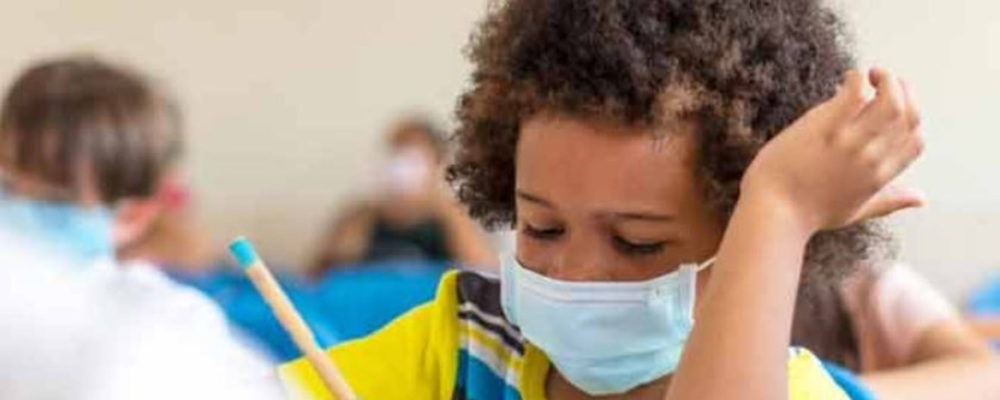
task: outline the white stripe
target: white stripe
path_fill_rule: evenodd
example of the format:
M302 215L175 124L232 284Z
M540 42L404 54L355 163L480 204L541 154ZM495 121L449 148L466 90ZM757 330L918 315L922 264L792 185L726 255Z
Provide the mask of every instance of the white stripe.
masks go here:
M500 327L512 338L521 343L524 342L522 335L511 327L509 322L501 317L484 312L473 303L469 302L465 302L459 305L459 310L472 313L476 315L485 321ZM487 331L491 327L482 327Z
M520 374L512 367L512 363L505 365L498 354L496 354L486 345L477 341L468 338L462 343L461 347L465 349L470 357L474 357L489 367L492 372L503 380L508 385L514 388L519 388ZM515 352L510 352L509 361L519 360L522 358ZM492 332L483 331L488 335L492 336Z

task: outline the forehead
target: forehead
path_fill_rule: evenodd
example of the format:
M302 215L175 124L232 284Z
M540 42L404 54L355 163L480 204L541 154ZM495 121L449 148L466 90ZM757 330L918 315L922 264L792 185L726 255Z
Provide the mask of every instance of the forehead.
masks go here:
M694 156L694 140L689 128L680 125L655 132L650 128L638 128L550 115L539 115L526 120L521 129L517 150L516 186L518 190L526 191L550 201L560 207L605 208L621 211L640 209L652 209L662 212L681 212L687 205L701 198L693 174Z

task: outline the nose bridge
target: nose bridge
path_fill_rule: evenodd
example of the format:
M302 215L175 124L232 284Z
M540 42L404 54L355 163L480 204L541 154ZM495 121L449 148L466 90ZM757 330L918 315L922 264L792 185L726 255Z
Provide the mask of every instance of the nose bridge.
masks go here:
M610 279L610 269L607 262L604 248L599 241L595 234L581 233L571 236L559 254L552 259L552 263L546 272L547 276L554 279L569 281L605 281Z

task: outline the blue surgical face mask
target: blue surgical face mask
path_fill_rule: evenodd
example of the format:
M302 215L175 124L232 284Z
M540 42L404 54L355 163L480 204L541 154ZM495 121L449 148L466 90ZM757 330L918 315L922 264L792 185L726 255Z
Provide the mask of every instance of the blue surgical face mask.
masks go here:
M620 394L671 373L675 370L692 327L697 272L713 262L681 265L676 271L647 281L629 282L575 282L554 280L527 269L512 256L506 256L502 263L502 305L507 318L519 327L523 336L544 352L562 375L576 387L591 395Z
M51 249L59 256L81 265L87 265L103 258L110 258L114 256L112 233L114 217L112 211L103 207L85 208L72 203L50 202L17 197L0 186L0 228Z

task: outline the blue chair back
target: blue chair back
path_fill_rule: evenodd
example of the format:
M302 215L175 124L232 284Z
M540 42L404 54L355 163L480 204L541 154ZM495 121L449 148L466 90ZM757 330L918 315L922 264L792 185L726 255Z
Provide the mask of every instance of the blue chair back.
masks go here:
M443 274L448 270L447 264L407 261L366 264L332 270L318 282L315 288L317 304L322 313L328 317L333 327L343 341L364 336L377 330L395 318L417 306L433 299L439 282Z

